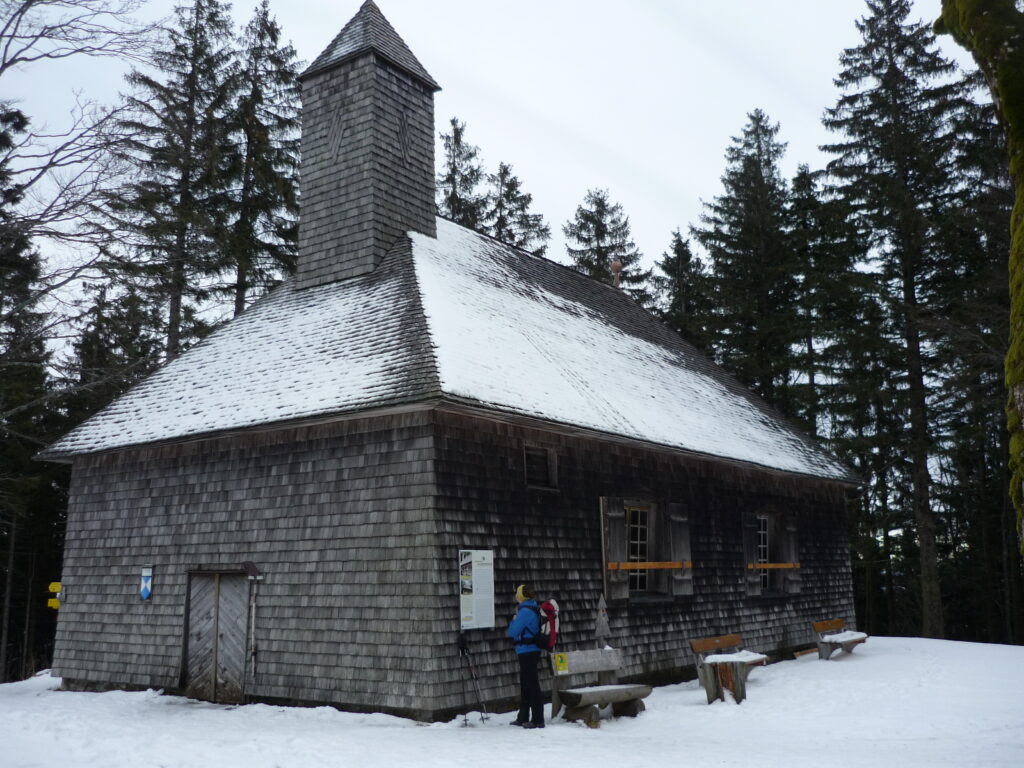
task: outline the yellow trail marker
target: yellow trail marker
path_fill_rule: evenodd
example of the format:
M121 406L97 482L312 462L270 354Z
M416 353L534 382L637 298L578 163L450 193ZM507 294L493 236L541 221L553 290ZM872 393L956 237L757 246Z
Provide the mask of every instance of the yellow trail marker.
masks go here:
M57 593L61 591L62 587L62 583L58 581L49 583L49 591L52 593Z

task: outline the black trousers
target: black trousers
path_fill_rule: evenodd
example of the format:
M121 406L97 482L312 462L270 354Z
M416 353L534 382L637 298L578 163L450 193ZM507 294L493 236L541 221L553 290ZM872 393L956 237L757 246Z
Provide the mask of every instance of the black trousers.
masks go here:
M521 723L529 720L535 724L544 724L544 703L539 681L538 664L541 655L539 651L525 653L518 654L521 695L521 704L517 718Z

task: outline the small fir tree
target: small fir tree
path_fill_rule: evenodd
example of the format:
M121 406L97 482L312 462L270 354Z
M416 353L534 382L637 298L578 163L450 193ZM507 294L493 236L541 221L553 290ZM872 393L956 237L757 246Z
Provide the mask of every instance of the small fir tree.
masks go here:
M437 175L437 197L439 214L456 223L474 230L480 230L484 213L485 198L477 189L485 174L478 158L478 148L465 141L465 123L461 123L454 116L450 122L450 132L441 134L445 155L443 168Z
M231 192L231 220L224 239L223 254L233 277L230 288L234 301L234 315L240 314L254 290L264 289L295 268L298 204L298 158L299 102L297 60L294 49L281 41L281 30L269 10L269 0L262 0L239 40L243 86L233 110L234 139L239 157Z
M613 280L612 265L616 260L623 266L620 275L620 286L641 306L648 307L652 304L652 297L648 286L651 279L651 270L642 270L640 265L641 255L631 238L629 219L624 214L620 204L610 202L608 190L592 189L587 192L583 203L577 207L574 217L563 225L563 231L568 241L567 252L575 269L599 281L611 284Z
M681 336L701 350L707 350L708 339L706 328L711 308L708 271L703 263L693 254L689 240L684 240L677 229L673 234L669 249L656 264L657 273L652 279L657 302L657 312L664 323Z
M543 219L543 215L529 212L533 196L522 191L520 180L513 174L511 166L500 162L497 173L488 175L489 189L485 197L482 221L484 231L502 242L542 255L546 252L547 242L550 238L550 229Z
M796 363L792 352L797 324L795 266L787 238L787 189L777 166L786 146L777 139L779 129L761 109L750 113L741 137L734 137L726 153L727 168L721 180L725 191L711 203L705 203L700 227L691 227L691 233L709 254L713 289L717 304L709 326L711 347L717 360L748 386L789 415L795 411L791 381Z
M68 393L65 399L65 412L69 425L75 426L104 407L159 366L162 344L157 330L160 326L159 311L146 302L139 291L132 290L130 286L101 285L97 287L92 285L85 287L90 299L79 321L80 330L72 346L73 356L63 367L64 385Z

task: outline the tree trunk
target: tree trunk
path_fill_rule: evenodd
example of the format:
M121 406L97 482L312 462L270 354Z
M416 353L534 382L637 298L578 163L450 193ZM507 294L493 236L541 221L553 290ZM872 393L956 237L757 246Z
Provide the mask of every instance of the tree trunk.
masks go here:
M906 332L906 345L911 424L911 452L913 499L913 511L919 547L921 590L921 629L923 637L944 638L944 621L938 565L935 521L930 506L930 488L931 480L928 468L929 441L927 425L926 392L923 373L916 301L912 285L906 279L904 289L904 298L907 305Z
M10 609L13 591L14 577L14 566L17 523L16 517L12 516L9 523L10 527L7 563L7 573L2 614L0 618L0 683L7 682L8 678L7 674L9 625Z
M935 32L952 34L956 41L971 53L986 80L1007 138L1011 175L1015 190L1015 201L1010 221L1011 237L1009 264L1010 308L1010 335L1005 366L1006 385L1010 395L1007 405L1007 427L1010 437L1011 497L1017 513L1017 547L1024 552L1024 535L1020 532L1024 519L1024 386L1024 87L1024 46L1020 42L1024 34L1024 14L1016 0L942 0L942 14L935 24Z
M245 301L249 286L249 278L254 250L253 243L253 216L251 208L253 164L252 151L253 141L248 137L243 175L243 181L239 204L239 218L235 227L236 236L234 240L236 267L236 281L234 295L234 317L239 315L245 310Z
M31 555L29 573L25 593L26 597L22 643L22 660L21 679L27 679L35 673L35 656L33 648L34 634L32 627L33 604L34 600L33 594L36 563L36 554L34 550Z

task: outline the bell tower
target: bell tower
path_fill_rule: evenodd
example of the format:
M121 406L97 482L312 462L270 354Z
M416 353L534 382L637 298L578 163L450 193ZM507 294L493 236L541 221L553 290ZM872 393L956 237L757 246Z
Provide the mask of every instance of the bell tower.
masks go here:
M358 12L302 76L302 121L298 287L312 287L372 272L396 240L410 230L436 237L433 93L440 89L372 1L365 0Z

